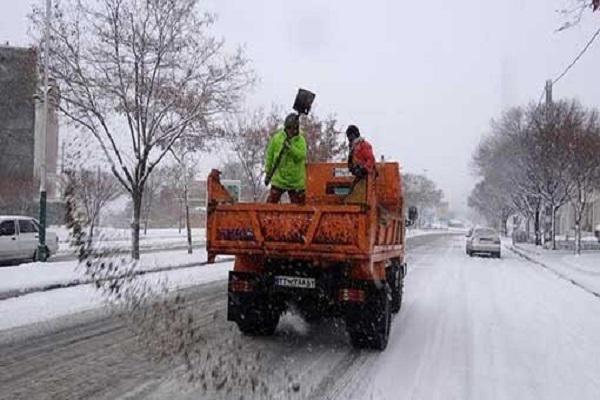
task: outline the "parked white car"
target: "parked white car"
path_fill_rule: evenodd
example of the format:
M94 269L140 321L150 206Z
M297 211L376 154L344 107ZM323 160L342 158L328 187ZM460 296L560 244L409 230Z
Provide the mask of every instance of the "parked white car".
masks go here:
M38 221L30 217L22 216L0 216L0 261L35 260L37 259L39 225ZM58 250L58 237L54 232L46 231L46 244L48 256L54 255Z
M469 256L473 256L475 254L489 254L493 257L501 258L501 243L499 235L497 231L491 228L484 228L478 227L473 229L467 234L466 247L466 252Z

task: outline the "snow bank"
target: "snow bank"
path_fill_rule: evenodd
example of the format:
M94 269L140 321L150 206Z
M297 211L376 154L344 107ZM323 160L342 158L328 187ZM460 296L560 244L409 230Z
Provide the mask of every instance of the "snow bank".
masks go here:
M575 255L572 251L562 250L547 250L531 244L516 244L511 246L515 250L540 263L562 276L573 281L577 284L595 293L600 293L600 251L590 251L584 252L580 255Z
M42 322L58 317L94 309L104 305L104 300L100 293L91 285L83 285L70 288L30 294L23 296L0 301L0 331L37 322ZM170 271L153 273L139 278L158 286L161 280L167 279L169 289L182 288L215 281L225 280L233 266L233 262L194 267ZM182 261L185 257L172 257L174 263L178 259ZM165 260L167 254L161 254Z
M0 268L0 294L13 293L27 291L33 288L41 288L50 285L61 284L86 280L83 269L78 268L78 261L64 261L66 262L29 263L16 266ZM206 253L204 250L196 251L192 254L187 254L187 250L181 250L140 255L139 271L148 271L161 268L194 263L200 263L206 261Z
M167 248L177 244L184 245L187 243L187 234L184 228L180 233L178 229L173 228L169 229L148 229L147 233L140 232L140 248ZM109 246L116 249L129 249L131 245L130 235L131 233L129 229L106 228L99 228L95 232L95 237L94 242L101 246ZM49 231L56 233L59 239L59 253L64 254L71 254L73 251L69 244L69 230L64 226L50 226ZM203 245L206 241L206 233L204 228L194 228L192 231L192 240L194 245Z

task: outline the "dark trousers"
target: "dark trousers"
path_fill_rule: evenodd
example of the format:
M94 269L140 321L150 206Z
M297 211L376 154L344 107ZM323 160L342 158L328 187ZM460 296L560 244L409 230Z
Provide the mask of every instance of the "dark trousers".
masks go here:
M267 203L279 203L282 195L287 191L291 203L295 204L299 204L301 205L305 204L305 190L288 190L279 188L272 186L270 190L269 195L267 199Z

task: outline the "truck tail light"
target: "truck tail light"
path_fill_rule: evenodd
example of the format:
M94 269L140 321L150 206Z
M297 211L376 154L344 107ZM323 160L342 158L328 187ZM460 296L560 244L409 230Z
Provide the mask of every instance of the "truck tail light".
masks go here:
M236 279L231 282L231 291L234 292L253 292L255 288L254 283L246 280Z
M361 289L348 288L346 289L340 289L339 294L339 301L344 302L365 302L365 292Z

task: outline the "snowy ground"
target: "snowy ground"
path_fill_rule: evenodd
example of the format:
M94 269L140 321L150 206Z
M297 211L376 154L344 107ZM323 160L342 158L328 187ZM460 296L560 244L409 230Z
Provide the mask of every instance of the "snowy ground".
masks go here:
M173 228L169 229L148 229L146 233L140 231L140 246L143 248L164 248L179 244L183 245L187 243L187 233L185 229L180 230ZM131 232L127 229L120 229L103 227L97 229L95 233L95 242L116 249L129 249L131 245ZM67 254L72 252L72 248L69 245L69 230L64 226L52 226L47 229L57 234L59 241L59 254ZM205 228L194 228L192 231L192 240L194 245L205 243Z
M97 290L90 284L29 294L22 296L0 301L0 330L13 328L37 322L47 321L54 318L97 308L104 306L104 300ZM228 272L233 266L233 262L227 262L218 264L198 266L149 274L139 278L145 280L154 285L166 280L170 289L183 288L204 283L226 279ZM152 255L156 264L147 264L146 268L164 266L170 263L181 263L186 260L193 259L186 254L161 253ZM73 278L68 270L62 270L67 280Z
M16 266L4 267L0 268L0 299L3 293L12 293L51 285L62 284L86 280L86 277L82 269L78 265L77 261L65 261L63 262L51 262L43 263L39 262L23 264ZM138 270L142 271L173 266L204 262L206 259L206 253L203 248L200 250L196 249L193 254L187 254L187 250L168 251L141 255Z
M560 275L571 280L589 290L600 294L600 251L584 251L579 255L573 254L573 251L563 250L558 250L554 251L541 248L531 244L516 244L511 246L520 253L540 263Z
M457 237L438 250L412 255L412 268L405 284L406 294L402 310L393 323L392 337L388 349L376 358L373 369L364 382L366 388L354 387L355 399L592 399L600 399L600 318L600 300L541 268L506 250L501 260L489 258L469 258L464 253L464 238Z
M394 319L388 348L383 352L356 351L351 348L341 325L335 321L312 325L285 318L273 338L244 338L226 319L225 277L229 265L201 267L169 274L172 285L189 285L192 281L215 282L193 289L197 296L189 306L197 312L199 327L217 364L239 355L252 355L252 366L259 368L258 382L267 382L276 399L363 399L382 400L405 399L600 399L600 318L600 300L552 272L509 251L504 251L502 259L466 256L463 236L420 236L409 242L409 273L406 279L402 309ZM126 399L205 399L232 398L223 391L206 395L197 385L186 383L171 365L167 369L151 363L128 345L133 339L117 320L104 319L45 334L41 338L25 339L0 346L0 371L0 385L8 398L63 398L70 395L81 398ZM0 300L0 315L15 317L15 308L25 315L45 306L51 314L61 302L73 307L99 305L92 292L61 296L72 289L62 289L41 294L38 300L33 294L14 299L29 299L29 308ZM245 375L248 362L233 363L237 374ZM262 395L245 391L244 399L264 399ZM73 289L85 291L87 287L82 286Z

